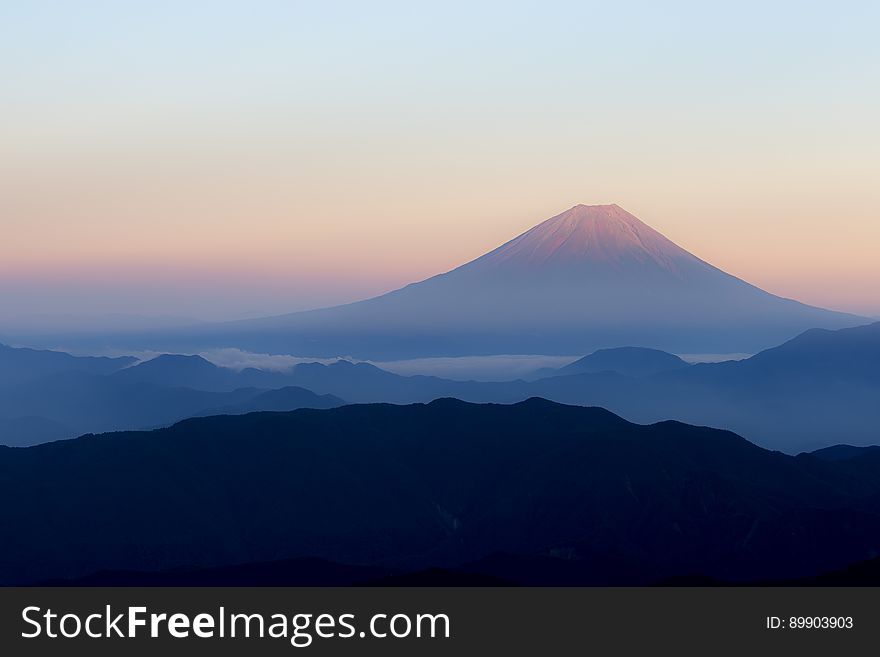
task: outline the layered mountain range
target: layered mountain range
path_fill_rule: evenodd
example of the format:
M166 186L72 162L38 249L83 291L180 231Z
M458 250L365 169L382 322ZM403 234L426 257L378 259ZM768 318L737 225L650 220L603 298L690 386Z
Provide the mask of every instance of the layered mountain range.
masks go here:
M561 368L537 370L526 380L492 382L460 381L430 376L400 376L366 362L303 363L284 371L221 368L199 356L165 355L131 366L129 360L97 361L102 368L117 368L105 373L89 371L96 361L39 351L6 349L22 365L30 357L38 363L51 358L68 368L0 388L0 444L25 445L92 432L159 427L190 416L331 407L347 403L414 403L449 397L475 402L513 403L537 396L563 403L604 407L634 422L653 422L672 419L733 430L760 445L793 453L843 442L864 446L880 442L880 322L847 330L812 329L791 340L743 360L691 365L671 354L644 348L620 348L598 351Z
M880 437L880 325L773 296L698 259L616 206L576 206L469 264L389 294L354 304L275 318L151 334L144 339L315 355L355 354L356 358L304 362L282 370L222 368L200 356L172 352L141 362L134 358L96 358L0 345L0 584L62 583L144 585L420 583L562 585L622 585L679 582L877 582L880 561ZM560 367L538 369L517 380L487 382L397 375L364 358L500 353L585 354ZM757 351L743 360L692 365L674 353Z

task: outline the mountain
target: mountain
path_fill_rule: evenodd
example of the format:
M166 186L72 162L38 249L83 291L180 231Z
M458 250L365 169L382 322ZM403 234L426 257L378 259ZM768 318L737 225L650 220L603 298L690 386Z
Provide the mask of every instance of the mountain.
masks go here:
M863 447L857 447L845 444L838 444L816 450L810 453L814 457L830 461L842 461L863 456L869 453L880 451L880 446L875 445Z
M219 367L197 355L162 354L115 373L115 380L124 383L140 383L170 385L210 391L223 391L235 388L236 371Z
M65 372L29 382L8 390L0 398L0 418L40 418L35 430L23 432L0 435L0 444L21 445L63 438L72 438L87 432L100 432L157 427L169 424L198 413L208 408L240 403L262 392L255 389L247 389L226 393L219 393L140 382L121 382L110 376L102 376L79 372ZM64 435L59 435L59 426L64 428Z
M298 364L285 371L266 371L251 368L239 371L214 365L200 356L165 354L117 373L111 378L129 384L137 382L168 387L184 386L198 390L217 392L228 392L245 388L278 389L288 387L303 388L320 394L336 396L347 400L349 393L357 402L378 402L407 403L415 401L429 401L440 397L467 394L468 389L483 390L483 384L472 382L462 382L427 376L402 376L389 372L369 363L340 360L327 364L315 362Z
M318 394L332 394L351 403L413 403L448 397L474 402L512 403L536 396L568 404L602 406L635 422L653 422L670 419L732 430L763 446L792 453L820 448L845 440L860 446L880 443L880 366L880 322L860 327L835 330L812 330L745 360L686 365L675 356L640 348L603 350L578 361L578 366L592 371L571 374L568 370L543 372L543 377L532 381L485 382L455 381L429 376L399 376L370 364L341 361L330 364L304 363L276 376L284 380L277 385L301 386ZM650 373L652 367L664 370Z
M0 417L0 445L12 447L20 447L75 437L81 433L57 421L37 416L14 416L12 417Z
M635 422L653 422L671 419L732 430L763 446L792 453L824 447L845 439L855 445L880 444L880 373L878 353L880 346L880 323L835 331L811 330L785 343L744 360L698 364L635 377L608 370L609 359L603 354L599 371L564 375L558 372L535 381L465 382L425 376L399 376L366 363L338 362L329 366L316 363L297 365L287 376L291 385L299 385L320 394L333 394L354 403L375 402L410 403L449 397L475 402L512 403L536 396L568 404L602 406ZM621 359L613 364L622 369Z
M198 355L163 354L114 373L114 380L124 383L143 383L174 387L183 387L212 392L229 392L242 388L274 389L297 384L303 379L291 375L291 371L262 370L251 367L240 370L219 366ZM304 363L303 374L315 363ZM346 361L340 368L351 364ZM372 366L364 364L361 369Z
M561 376L573 374L592 373L607 371L634 377L639 377L687 367L689 364L678 356L660 350L638 347L620 347L599 350L561 368L550 368L539 370L530 378L543 378L549 376Z
M781 345L744 360L700 364L636 379L610 373L551 377L536 381L529 386L528 393L564 403L600 405L636 422L651 422L670 419L732 430L763 446L794 453L824 447L844 440L858 446L880 444L880 370L877 366L880 346L880 323L835 331L811 330Z
M744 360L712 364L698 364L686 369L660 374L651 381L654 415L662 411L664 417L673 416L684 421L705 423L734 430L760 443L791 451L795 449L814 449L845 440L860 446L880 443L880 346L880 322L869 325L833 331L813 329L777 347L766 350Z
M592 354L578 362L591 372L550 371L537 380L497 382L455 381L431 376L400 376L364 362L304 363L283 372L222 369L199 357L167 355L105 376L68 373L22 384L0 395L0 444L28 444L91 432L161 426L189 416L262 410L288 410L298 406L322 408L340 403L414 403L449 397L474 402L514 403L535 396L569 404L601 406L639 423L671 419L732 430L760 445L793 453L817 449L845 440L857 446L880 444L880 371L876 366L880 344L879 323L850 329L813 330L745 360L685 366L674 356L640 348L609 350ZM307 401L295 400L297 391L265 392L289 387L303 388L316 394ZM650 373L652 366L665 371ZM326 394L337 399L319 399Z
M78 357L64 352L23 348L16 348L0 343L0 390L5 386L13 386L42 377L59 373L76 371L97 374L108 374L133 364L137 359L130 357L109 358L105 357Z
M163 354L114 373L114 379L120 382L131 383L144 383L187 388L216 392L230 392L237 389L248 387L268 389L281 387L289 383L285 373L251 368L240 370L217 366L199 355Z
M748 359L720 364L715 370L722 376L749 376L754 379L759 377L775 381L782 379L788 382L798 378L815 379L826 381L859 382L873 386L880 386L880 321L872 324L834 331L819 329L812 329L776 347L768 349Z
M539 380L498 382L452 381L436 377L396 375L366 363L340 361L330 365L311 363L298 365L286 374L287 384L300 386L321 394L332 394L354 403L390 402L397 403L427 402L445 396L473 402L512 403L536 396L568 404L602 406L635 422L653 422L671 419L732 430L763 446L792 453L820 448L845 440L855 445L880 444L880 356L880 322L866 326L836 330L812 330L745 360L683 366L672 354L655 359L678 367L642 374L654 359L628 361L622 354L646 355L646 350L612 350L584 360L600 371L578 373L548 372ZM630 365L629 376L614 370Z
M216 391L223 386L214 384L210 377L200 381L209 389L201 390L182 386L180 380L158 378L155 382L140 376L119 376L136 368L105 376L81 372L66 372L26 382L5 391L0 397L0 445L25 446L56 440L73 438L82 434L159 427L190 417L212 413L237 413L304 408L330 408L344 403L341 399L328 395L317 395L301 388L288 387L269 391L259 388L241 387L228 391ZM227 375L223 368L217 368L221 384Z
M318 395L301 387L293 386L287 386L279 389L262 392L243 402L237 404L208 409L199 413L200 416L217 415L235 415L253 412L263 412L267 411L282 412L303 408L322 409L333 408L344 405L345 401L332 395Z
M320 394L334 394L347 400L363 403L385 402L398 403L426 402L443 397L461 397L470 398L473 394L481 400L493 396L497 386L474 382L462 382L423 375L403 376L386 371L369 363L353 363L344 359L330 364L314 363L304 363L294 366L288 374L288 378L293 385L301 386Z
M563 406L535 398L515 405L476 405L447 399L409 406L373 405L189 419L167 429L85 437L22 449L0 448L0 583L9 584L84 577L100 571L167 571L174 568L201 569L311 557L338 563L413 571L481 563L505 579L521 570L533 584L549 577L560 583L645 583L675 576L698 575L736 581L808 577L872 557L880 545L880 459L862 458L833 463L807 455L792 457L762 449L731 433L669 422L646 426L634 425L602 409Z
M232 346L254 351L331 357L346 353L362 359L390 359L453 355L590 353L598 349L634 344L679 353L753 353L814 327L836 328L864 323L865 319L812 307L765 292L697 258L616 205L576 206L542 223L491 252L453 270L375 298L351 304L271 318L227 323L185 334L173 333L162 338L170 342Z

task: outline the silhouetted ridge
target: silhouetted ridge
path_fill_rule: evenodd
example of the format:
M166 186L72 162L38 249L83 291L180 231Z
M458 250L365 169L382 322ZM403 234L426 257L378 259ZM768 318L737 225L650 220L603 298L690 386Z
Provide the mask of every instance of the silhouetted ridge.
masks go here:
M0 390L5 386L15 386L48 376L71 372L81 372L93 374L108 374L123 368L135 362L136 358L128 357L111 358L107 357L74 356L64 352L26 348L16 348L0 343Z
M838 462L766 451L731 433L670 422L646 426L632 424L602 409L569 407L534 398L514 405L475 405L444 398L427 405L357 405L328 409L190 419L164 430L91 436L24 449L0 449L0 526L11 540L0 541L0 584L81 578L100 571L156 572L177 569L213 569L242 564L306 558L413 573L433 568L474 573L522 583L646 583L693 573L736 582L813 576L869 557L880 543L880 459L854 459Z
M850 445L840 444L816 450L809 453L814 457L829 461L844 461L868 455L875 455L880 454L880 446L876 446L858 447Z
M557 369L556 373L561 375L592 372L612 371L629 376L644 376L666 371L687 367L688 363L677 356L658 350L639 347L621 347L599 350L564 367Z
M197 414L201 416L229 414L233 415L254 412L284 412L304 408L313 408L318 409L333 408L345 404L344 400L332 395L319 395L300 387L288 386L283 388L261 392L255 391L254 396L241 403L210 408Z

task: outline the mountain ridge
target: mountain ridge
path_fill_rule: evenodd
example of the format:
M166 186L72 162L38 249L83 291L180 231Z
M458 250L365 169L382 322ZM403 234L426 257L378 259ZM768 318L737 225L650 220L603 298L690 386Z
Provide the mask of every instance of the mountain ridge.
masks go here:
M618 347L598 350L554 371L559 375L563 375L590 372L613 371L628 376L639 377L676 369L680 369L690 366L687 362L675 355L663 351L639 347Z
M880 358L880 323L849 329L807 332L787 342L740 361L688 365L671 354L636 348L611 349L577 360L587 371L537 370L523 379L504 381L462 381L422 375L398 375L365 362L301 363L287 371L233 370L202 362L196 368L212 374L208 378L183 380L176 363L200 362L189 357L165 356L138 374L140 365L103 377L73 373L23 385L0 398L0 442L38 442L41 430L48 440L61 437L55 423L79 428L77 432L162 426L176 419L213 410L279 410L278 400L257 391L295 386L316 393L307 405L322 407L340 402L409 404L450 396L472 402L513 403L536 395L562 403L605 407L631 420L645 422L672 419L733 430L758 444L792 453L824 447L843 438L857 446L880 443L880 406L880 373L874 365ZM288 390L288 401L297 399L295 391ZM172 405L178 410L172 414L161 412ZM334 395L338 400L318 399L322 395ZM32 416L29 421L15 416Z
M353 405L330 409L189 419L162 430L90 436L23 449L0 448L0 522L9 540L0 541L0 582L25 584L100 572L205 567L309 557L343 563L409 570L454 567L504 552L528 559L544 558L570 574L557 580L586 584L647 583L667 577L695 574L740 581L811 576L869 558L880 543L880 459L863 457L834 463L807 455L795 457L765 450L730 432L669 422L637 426L601 408L570 407L535 398L513 405L473 404L447 399L407 406Z

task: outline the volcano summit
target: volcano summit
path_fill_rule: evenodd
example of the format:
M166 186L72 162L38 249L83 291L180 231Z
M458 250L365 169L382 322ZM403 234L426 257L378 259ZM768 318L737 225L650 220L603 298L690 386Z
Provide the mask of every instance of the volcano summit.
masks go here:
M211 334L212 343L251 349L320 356L346 354L362 358L405 358L435 356L506 354L585 354L600 348L634 345L679 352L752 352L781 342L809 328L838 328L865 323L862 318L814 307L772 295L709 264L681 248L617 205L577 205L537 226L479 258L453 270L378 297L346 305L269 318L222 324Z

